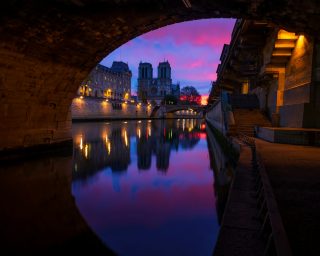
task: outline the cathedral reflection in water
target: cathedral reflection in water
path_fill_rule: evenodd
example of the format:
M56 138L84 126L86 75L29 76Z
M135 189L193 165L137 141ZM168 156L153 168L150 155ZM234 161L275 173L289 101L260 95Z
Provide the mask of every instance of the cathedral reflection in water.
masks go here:
M113 173L125 173L130 165L132 156L137 156L137 166L139 170L150 170L154 155L157 170L166 173L169 167L171 151L187 150L192 148L198 143L200 139L205 137L204 125L200 119L172 119L170 120L148 120L126 121L114 121L111 123L104 123L104 125L93 123L89 123L73 124L74 152L73 179L84 179L106 168L110 168Z

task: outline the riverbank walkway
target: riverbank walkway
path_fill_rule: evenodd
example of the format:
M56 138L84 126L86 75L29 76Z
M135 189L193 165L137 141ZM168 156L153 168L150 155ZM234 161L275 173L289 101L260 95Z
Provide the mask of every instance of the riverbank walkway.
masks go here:
M270 143L259 139L255 139L258 152L261 154L278 206L293 254L294 255L320 255L320 147L301 146L282 144Z
M320 219L320 148L313 147L271 143L259 139L255 139L256 148L263 164L263 168L269 183L276 211L280 217L280 227L283 226L293 255L320 255ZM242 146L240 156L233 183L230 190L229 198L223 219L219 236L214 253L214 255L263 255L266 247L266 240L261 239L261 219L257 218L260 215L259 204L257 204L256 183L252 170L252 155L249 147ZM281 239L278 245L282 246ZM276 220L276 229L278 225Z
M242 146L240 155L233 182L230 188L228 201L225 210L219 235L214 252L214 256L231 255L239 255L256 256L263 255L264 249L264 245L259 236L259 232L261 225L260 221L257 218L259 211L256 201L255 194L255 184L254 177L252 174L251 162L252 158L251 149L246 146Z

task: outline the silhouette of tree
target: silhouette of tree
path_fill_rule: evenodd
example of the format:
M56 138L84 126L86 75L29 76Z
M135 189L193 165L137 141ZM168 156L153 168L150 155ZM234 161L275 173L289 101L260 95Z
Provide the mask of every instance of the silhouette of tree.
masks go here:
M186 104L201 104L201 96L195 87L191 86L186 86L181 89L180 97L180 101L181 101Z

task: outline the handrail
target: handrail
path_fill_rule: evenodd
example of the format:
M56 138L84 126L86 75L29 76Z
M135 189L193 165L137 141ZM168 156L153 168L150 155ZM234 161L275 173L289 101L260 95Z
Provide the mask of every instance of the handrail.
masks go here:
M286 232L280 214L273 191L272 187L269 180L267 173L260 154L255 151L256 156L255 159L255 163L260 175L263 186L263 190L265 195L266 205L268 210L268 214L272 231L271 232L272 240L273 240L277 256L291 256L292 254L291 247L290 247Z
M244 134L239 134L238 139L243 143L250 147L252 151L252 166L255 173L257 186L256 191L257 202L259 207L259 214L258 218L262 221L262 225L260 233L263 236L267 239L265 248L264 255L269 255L269 251L271 250L273 244L276 256L291 256L292 253L284 226L278 208L271 184L270 183L261 155L257 152L255 143L255 139Z

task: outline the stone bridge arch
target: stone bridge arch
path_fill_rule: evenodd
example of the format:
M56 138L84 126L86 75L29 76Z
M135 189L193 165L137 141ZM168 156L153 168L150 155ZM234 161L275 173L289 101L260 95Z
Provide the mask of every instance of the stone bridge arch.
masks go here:
M195 112L200 113L202 110L203 112L204 107L199 105L163 105L159 106L155 106L151 113L150 117L164 117L167 115L165 114L173 113L183 110L191 110Z
M248 0L203 0L199 1L191 0L152 0L148 1L140 0L127 1L123 0L55 0L51 1L25 0L2 1L0 5L0 97L1 101L0 112L1 121L0 130L0 152L6 149L23 148L36 145L45 145L67 141L71 139L71 126L70 105L80 83L100 60L119 46L133 38L151 30L167 25L188 20L219 17L227 17L253 19L264 19L280 25L289 30L317 35L320 30L319 20L320 6L317 0Z

